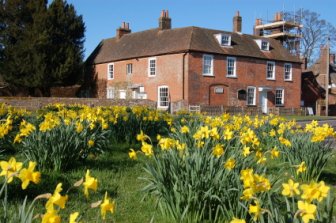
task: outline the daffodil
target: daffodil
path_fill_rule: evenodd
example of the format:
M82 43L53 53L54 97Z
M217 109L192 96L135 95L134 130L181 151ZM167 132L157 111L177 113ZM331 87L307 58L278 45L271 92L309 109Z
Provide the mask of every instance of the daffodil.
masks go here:
M42 218L42 223L61 223L61 217L56 213L58 212L48 212L44 214Z
M189 133L189 129L188 126L182 126L181 129L181 133Z
M315 220L316 209L316 205L308 203L309 202L302 201L298 201L298 203L299 215L301 216L304 223L309 223L310 220Z
M255 205L250 204L249 207L249 213L253 216L253 220L256 221L258 220L256 219L259 219L262 214L262 210L259 204L259 202L255 201Z
M243 151L242 153L244 157L248 156L251 152L250 151L250 147L244 146Z
M59 183L56 187L56 188L53 194L49 199L46 204L46 207L49 212L53 212L54 209L53 205L57 205L58 206L62 209L66 208L65 207L65 205L68 199L68 195L63 196L59 193L62 191L62 183Z
M302 162L301 163L297 168L297 174L304 172L305 172L307 167L306 166L304 161Z
M94 191L98 190L97 189L98 184L98 180L95 178L91 176L90 177L90 172L88 169L85 176L85 180L83 184L84 188L84 193L87 199L89 195L89 189L93 190Z
M296 183L291 179L289 179L287 184L285 183L282 184L283 188L282 193L282 195L290 197L292 197L296 195L299 195L300 193L299 188L298 190L299 184L300 183Z
M24 168L20 171L19 176L22 182L22 186L21 184L23 190L26 189L30 182L32 182L36 184L38 184L40 181L41 174L38 171L34 172L36 165L37 165L36 162L34 162L30 161L29 164L28 169Z
M221 144L217 144L213 149L213 152L212 152L214 156L218 158L223 155L224 151L223 146Z
M69 223L76 223L76 220L79 215L79 212L75 212L71 214L70 213Z
M245 223L247 222L243 219L239 219L234 217L230 222L231 223Z
M136 160L137 159L137 155L135 151L133 150L135 149L130 149L129 153L128 154L130 159Z
M153 154L153 152L152 145L147 143L143 141L142 144L141 151L147 156L152 156Z
M93 147L95 143L94 140L90 139L88 142L88 146L89 148Z
M8 183L11 183L13 180L14 175L18 173L22 167L22 162L17 162L15 158L13 157L11 157L8 162L6 161L2 161L0 162L0 166L2 170L0 174L0 176L5 176L7 180Z
M236 162L235 159L231 158L229 158L224 165L225 168L229 170L232 170L235 166Z
M271 151L271 158L273 159L279 157L280 152L279 151L275 146Z
M106 217L106 213L108 212L111 212L113 214L115 210L115 203L114 201L110 202L110 198L107 196L107 192L106 191L105 196L103 202L100 206L101 208L101 215L104 221Z

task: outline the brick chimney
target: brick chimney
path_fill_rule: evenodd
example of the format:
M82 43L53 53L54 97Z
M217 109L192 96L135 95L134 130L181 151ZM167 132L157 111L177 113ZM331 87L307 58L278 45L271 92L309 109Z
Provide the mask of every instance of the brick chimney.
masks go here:
M262 25L262 20L261 19L257 19L255 20L254 31L255 32L253 32L255 36L262 36L262 30L260 29L256 29L255 27L259 25Z
M129 23L124 22L121 24L121 28L120 26L116 31L116 35L117 39L119 39L124 35L131 33L131 30L129 28Z
M242 31L242 17L240 15L239 11L237 11L235 16L233 18L233 32L236 32L241 33Z
M159 18L159 28L160 30L171 29L171 17L170 19L168 10L162 10L161 15Z
M320 74L326 74L327 72L327 68L328 58L329 60L328 56L329 50L327 46L321 45L320 48L320 65L319 63L320 69L319 68Z
M275 22L280 21L284 20L283 19L282 12L276 12L275 15L274 20Z

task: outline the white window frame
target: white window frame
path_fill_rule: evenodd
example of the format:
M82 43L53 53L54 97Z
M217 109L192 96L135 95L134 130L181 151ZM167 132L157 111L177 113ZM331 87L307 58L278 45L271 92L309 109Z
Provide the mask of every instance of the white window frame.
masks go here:
M106 97L107 99L111 99L115 98L115 91L114 87L107 87L106 92L107 93Z
M285 63L284 66L284 80L287 81L292 81L292 64L290 63ZM289 70L288 77L287 76L286 66L289 66Z
M119 93L119 99L127 99L127 91L123 89L122 89L118 91ZM125 97L124 98L120 96L124 93Z
M158 86L158 98L157 102L158 108L168 109L167 108L169 107L169 87L166 85L161 85L163 86ZM167 89L167 97L166 95L167 100L166 100L167 105L162 105L162 102L166 102L164 101L162 101L161 98L161 89ZM164 95L163 97L165 97Z
M256 104L256 87L252 86L248 86L247 88L246 95L246 102L248 106L255 106ZM251 103L249 103L249 89L253 89L253 102Z
M270 45L270 43L269 42L265 40L261 40L261 41L260 45L261 43L260 48L262 51L269 51ZM264 50L263 46L265 46L262 44L265 44L266 42L266 47Z
M269 80L275 80L275 72L276 66L274 65L276 65L274 61L267 61L266 68L266 79ZM269 65L273 65L272 76L273 77L269 77Z
M236 57L227 57L227 77L237 77L236 71L237 69L236 63L237 65L237 61ZM233 73L231 74L229 74L229 60L233 60Z
M132 63L128 63L127 65L126 63L126 74L129 75L133 73L133 64Z
M107 66L107 79L109 80L113 80L114 78L114 72L115 70L114 63L109 63ZM110 69L112 66L112 70Z
M284 88L276 88L275 95L275 105L278 106L284 106L284 99L285 95L284 92ZM280 98L280 97L277 97L280 95L276 94L279 92L277 91L281 91L281 103L279 103L281 104L277 103L277 99Z
M150 58L148 58L148 76L151 77L155 77L157 72L157 59L154 57ZM153 69L154 69L154 73L153 70L151 70L152 66L151 68L151 62L154 61L154 65L155 65Z
M221 34L220 36L220 40L221 46L231 46L231 35L225 34ZM223 38L225 38L226 36L227 40L227 44L226 41L224 44L223 42Z
M214 56L209 54L203 54L202 66L202 70L203 76L214 76L213 70L214 66ZM205 73L205 66L210 66L210 71L209 73ZM210 65L206 65L205 63L206 59L210 59Z

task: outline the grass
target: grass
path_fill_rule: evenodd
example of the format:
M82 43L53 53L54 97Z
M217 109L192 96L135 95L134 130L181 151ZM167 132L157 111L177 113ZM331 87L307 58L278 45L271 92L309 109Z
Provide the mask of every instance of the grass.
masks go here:
M17 211L17 205L22 203L23 199L27 194L30 201L37 195L45 193L52 193L59 182L63 182L63 190L62 194L76 182L84 176L87 169L90 169L90 175L98 179L98 192L91 192L88 200L84 197L82 187L73 189L68 193L69 199L66 205L66 209L60 211L62 218L66 223L70 213L77 211L84 215L82 219L86 222L102 222L100 219L100 208L93 209L89 208L90 204L103 199L106 190L116 203L116 212L113 218L109 215L106 222L111 222L112 218L116 222L152 222L167 222L155 209L155 200L151 198L143 199L143 194L140 190L144 185L138 177L144 175L142 168L141 161L133 161L128 158L128 147L125 145L117 145L107 152L96 158L92 158L81 164L75 169L62 173L43 173L41 183L37 185L30 184L27 190L22 191L18 182L9 185L9 198L11 201L11 212ZM39 200L36 206L35 214L44 214L44 208L45 200ZM0 208L1 215L2 208Z
M116 212L114 216L109 215L106 222L111 222L112 218L116 222L130 223L145 222L153 222L166 223L171 222L160 215L159 211L155 209L155 200L152 198L143 199L143 194L140 190L145 184L138 178L145 174L142 168L142 164L146 160L133 161L128 158L128 145L116 145L107 152L96 158L92 157L86 161L78 164L76 168L66 172L60 173L43 173L41 183L37 185L29 185L28 189L24 191L21 190L19 182L9 185L9 198L11 201L10 209L12 213L17 211L18 204L21 204L25 196L28 195L30 201L36 196L40 194L53 192L58 182L63 182L63 191L65 191L85 175L86 170L90 169L91 175L98 179L99 183L97 192L91 192L88 201L83 194L82 187L74 189L69 192L69 201L66 206L67 208L61 211L64 222L66 222L70 213L79 211L84 214L83 219L86 222L102 222L100 219L100 212L99 208L93 209L89 208L91 203L98 201L102 199L106 191L116 202ZM331 158L321 176L321 180L323 180L332 187L332 193L336 193L336 152ZM44 208L45 200L40 200L36 206L35 214L40 214L44 213ZM274 169L273 173L277 174L278 170Z
M316 121L323 120L336 120L336 117L332 116L301 116L295 115L292 115L288 116L283 116L285 119L290 120L303 121L307 121L318 120Z

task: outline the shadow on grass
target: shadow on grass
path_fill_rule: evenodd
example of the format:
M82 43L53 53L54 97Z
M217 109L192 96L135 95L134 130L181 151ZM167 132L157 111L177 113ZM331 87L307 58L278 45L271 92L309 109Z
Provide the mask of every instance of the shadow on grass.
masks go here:
M327 171L323 171L320 176L319 180L323 180L324 181L328 184L336 186L336 172L332 172L334 173Z

